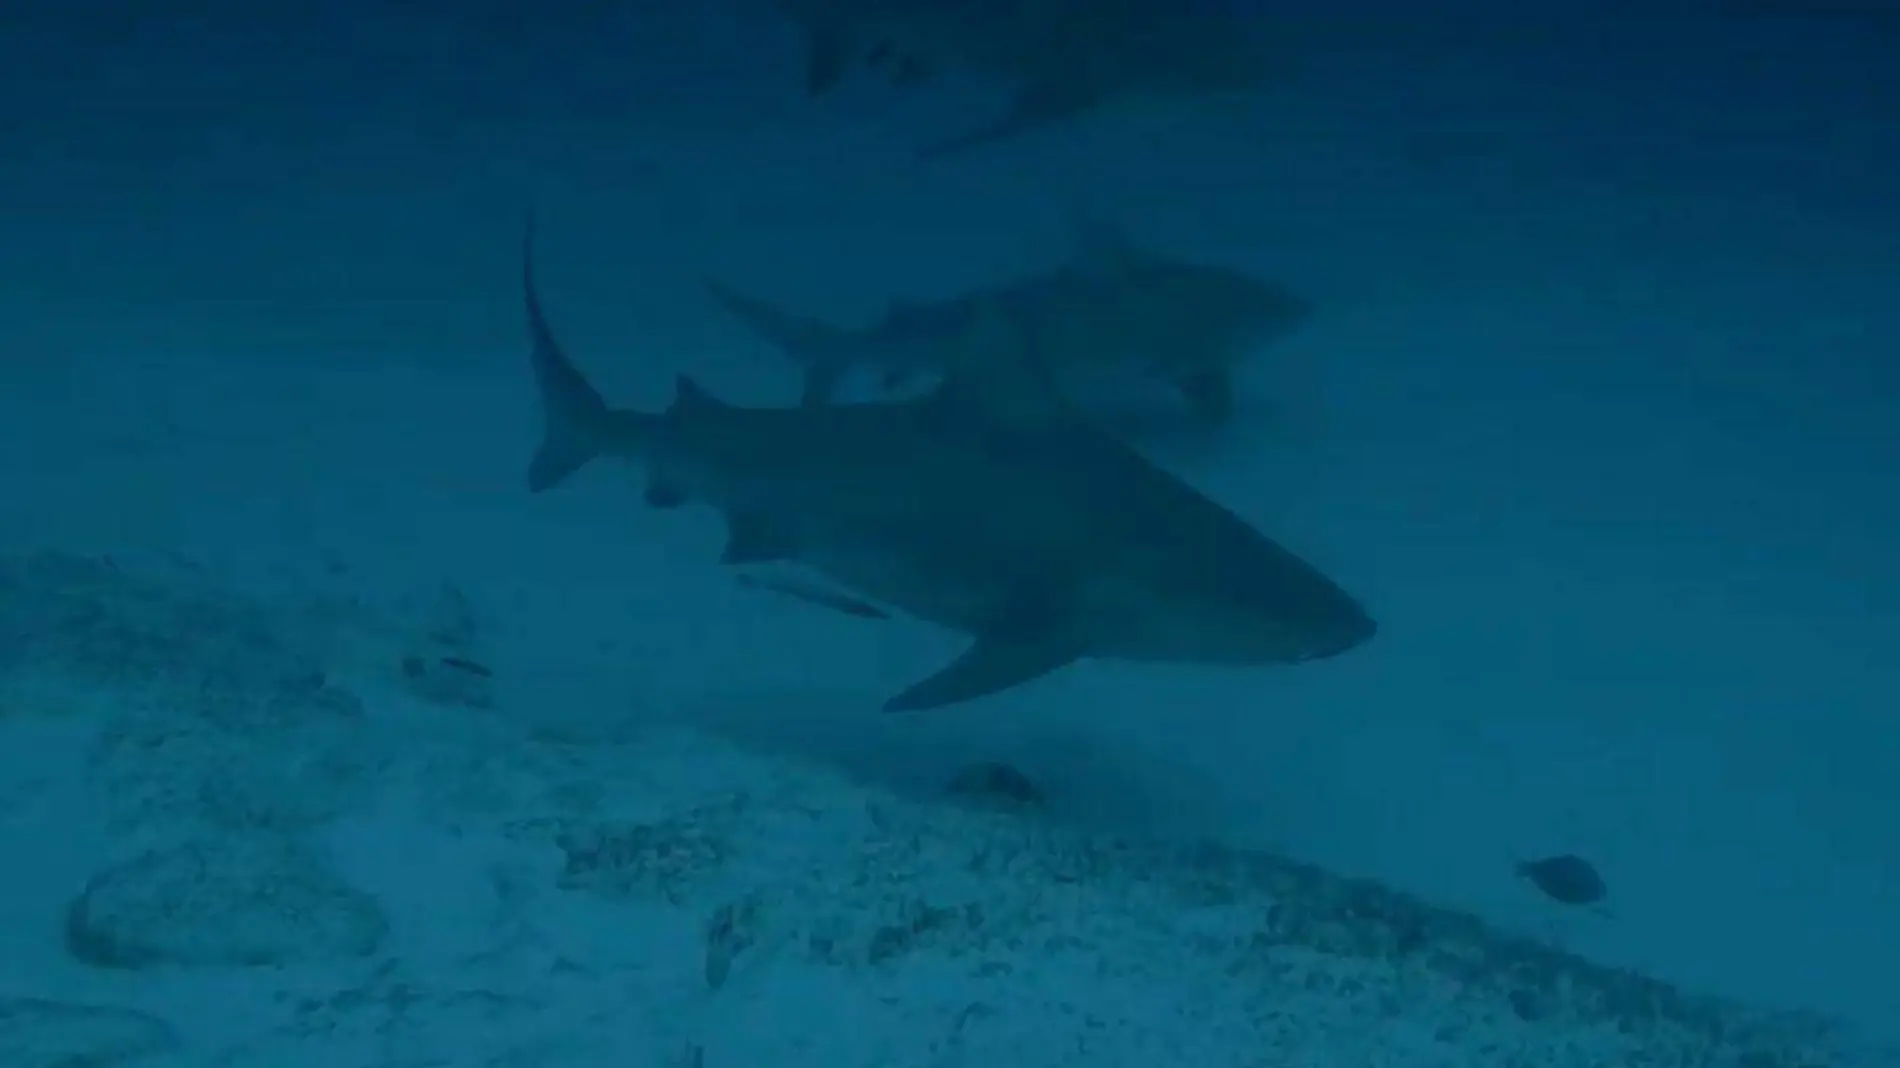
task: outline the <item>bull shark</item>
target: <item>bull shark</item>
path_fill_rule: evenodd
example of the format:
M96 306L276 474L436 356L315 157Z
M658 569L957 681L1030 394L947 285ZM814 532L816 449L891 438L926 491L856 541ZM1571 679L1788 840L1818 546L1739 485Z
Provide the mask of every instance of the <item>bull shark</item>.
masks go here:
M1062 268L938 301L892 304L875 322L852 330L792 311L715 279L702 280L710 295L731 317L803 366L803 402L811 406L833 401L848 373L870 368L889 392L920 378L939 375L971 351L967 341L985 311L999 307L1010 322L1020 324L1036 355L1059 380L1076 373L1105 372L1173 388L1197 420L1210 426L1226 422L1235 410L1233 367L1256 349L1286 337L1309 319L1314 306L1290 290L1231 268L1171 258L1137 244L1101 221L1082 224L1078 253Z
M1284 664L1334 656L1370 640L1377 627L1366 611L1334 582L1222 506L1069 411L1032 366L985 352L976 374L954 369L931 395L916 400L817 407L753 408L725 403L682 375L672 404L661 413L611 408L564 353L547 320L535 282L531 233L523 261L524 296L544 431L527 473L530 491L545 492L600 455L644 466L649 504L665 508L698 501L721 511L727 526L724 565L800 564L839 586L873 617L883 606L971 637L961 657L887 701L889 712L929 709L969 701L1029 682L1083 659L1238 665ZM995 349L1021 348L1021 338L998 307L971 343Z
M1020 136L1076 118L1112 100L1135 94L1186 95L1233 94L1257 89L1278 77L1281 57L1270 52L1249 5L1236 2L1183 3L1178 0L776 0L781 11L799 26L804 39L806 90L816 97L832 92L856 70L883 70L893 83L907 88L927 79L934 69L952 63L1003 77L1013 88L1003 114L971 130L925 148L926 158L943 158Z

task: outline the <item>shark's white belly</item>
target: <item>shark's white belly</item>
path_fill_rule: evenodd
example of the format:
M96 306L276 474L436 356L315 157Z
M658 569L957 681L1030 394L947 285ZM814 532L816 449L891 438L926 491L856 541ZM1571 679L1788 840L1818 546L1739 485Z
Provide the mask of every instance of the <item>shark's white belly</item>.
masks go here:
M1131 661L1245 665L1263 662L1258 620L1231 618L1216 608L1160 596L1132 577L1092 575L1085 583L1059 592L1060 601L1039 603L1036 585L1010 582L976 568L960 569L948 561L930 565L898 553L867 550L848 553L821 553L805 561L837 584L908 615L974 636L1017 625L1032 631L1042 627L1073 632L1088 657ZM1047 589L1056 596L1059 585Z
M1093 656L1126 661L1247 665L1263 662L1258 620L1233 617L1215 605L1158 597L1142 584L1110 577L1092 580L1080 591L1077 621L1087 634L1087 645Z
M1009 591L980 576L949 569L900 553L868 547L852 551L822 551L806 554L802 560L834 582L865 597L919 619L972 635L990 628L1009 597Z

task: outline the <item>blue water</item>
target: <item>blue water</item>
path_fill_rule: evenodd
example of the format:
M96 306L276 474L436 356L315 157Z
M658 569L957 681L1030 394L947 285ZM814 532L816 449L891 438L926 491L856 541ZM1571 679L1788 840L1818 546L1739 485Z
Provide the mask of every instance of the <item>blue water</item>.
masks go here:
M902 787L978 759L1015 762L1071 817L1142 832L1257 846L1404 889L1611 963L1726 996L1823 1010L1899 1034L1900 761L1900 358L1900 25L1888 17L1742 11L1548 18L1251 15L1283 21L1287 77L1255 100L1130 106L959 160L918 166L912 152L986 106L984 85L804 99L795 35L761 4L574 4L237 4L184 16L93 5L30 4L0 17L0 471L6 494L0 548L182 555L243 589L346 588L366 597L453 580L498 621L509 699L523 716L599 720L667 706L755 742ZM568 343L618 402L656 406L685 371L732 399L773 404L797 395L790 368L703 299L697 278L713 272L827 317L867 318L892 296L931 297L1062 262L1078 206L1105 213L1155 247L1254 269L1313 295L1320 312L1248 379L1285 422L1221 449L1159 457L1361 594L1383 623L1377 642L1342 659L1279 673L1232 675L1091 664L967 709L893 723L875 705L955 650L953 638L906 625L874 629L737 589L716 566L718 525L707 515L645 513L624 476L600 471L545 499L525 495L522 471L535 434L514 259L530 205L543 226L543 286ZM1513 858L1561 851L1589 856L1610 881L1612 916L1567 914L1512 877Z

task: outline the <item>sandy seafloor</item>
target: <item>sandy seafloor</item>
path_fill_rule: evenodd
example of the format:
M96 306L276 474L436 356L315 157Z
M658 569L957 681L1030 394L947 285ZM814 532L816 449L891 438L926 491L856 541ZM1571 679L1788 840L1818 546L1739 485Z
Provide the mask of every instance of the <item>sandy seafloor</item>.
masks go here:
M0 1062L14 1068L131 1065L331 1066L930 1065L1464 1066L1728 1066L1766 1068L1900 1063L1824 1018L1731 1005L1494 931L1476 919L1262 852L1166 846L1060 826L1019 793L962 789L933 800L901 796L675 724L588 737L510 722L486 681L443 660L483 658L481 622L452 590L401 619L350 602L239 597L186 571L43 553L0 566L0 802L8 887L0 977Z

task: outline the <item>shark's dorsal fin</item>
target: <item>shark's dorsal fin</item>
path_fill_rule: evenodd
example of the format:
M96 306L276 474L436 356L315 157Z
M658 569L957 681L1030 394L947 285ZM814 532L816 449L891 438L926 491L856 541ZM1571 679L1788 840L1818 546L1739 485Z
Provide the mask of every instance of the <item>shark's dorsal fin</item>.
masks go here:
M1131 239L1123 228L1098 213L1078 209L1072 213L1073 252L1072 267L1085 273L1114 275L1152 261L1156 258L1152 252Z
M996 422L1045 422L1072 413L1046 366L1035 354L1024 323L1008 309L1000 298L978 302L960 347L926 404L936 416Z
M683 374L676 376L675 397L669 411L679 413L726 408L727 404L712 394L690 376Z

